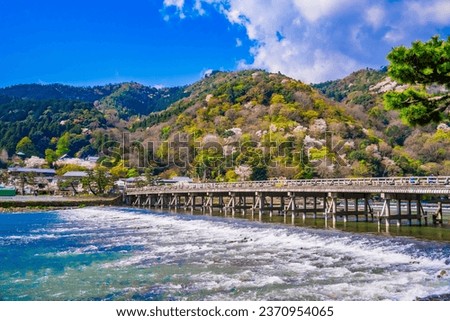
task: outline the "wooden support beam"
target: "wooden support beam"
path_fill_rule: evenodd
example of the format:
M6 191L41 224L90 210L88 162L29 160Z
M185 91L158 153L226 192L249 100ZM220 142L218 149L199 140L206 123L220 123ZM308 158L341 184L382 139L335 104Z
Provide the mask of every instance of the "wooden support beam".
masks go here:
M337 202L337 200L336 193L329 193L329 195L327 198L326 208L325 213L326 216L331 215L333 222L333 226L335 226L336 222Z
M138 206L139 208L141 200L141 196L139 195L138 195L135 200L132 204L132 206Z
M255 209L257 208L258 210L259 219L261 220L265 206L265 195L262 193L256 192L255 197L256 195L256 201L254 205Z
M270 196L270 202L269 204L270 208L270 212L269 212L271 219L273 216L273 196Z
M224 205L224 200L222 195L219 195L219 204L220 212L221 214L224 210L225 204Z
M368 217L369 213L369 211L372 212L370 206L369 201L369 197L367 196L365 196L364 201L364 205L365 221L367 222L369 221ZM372 216L372 222L373 220L373 214Z
M407 214L409 218L408 220L409 222L410 227L412 224L412 218L411 220L412 212L412 202L411 200L407 200Z
M288 193L289 202L288 203L287 207L286 212L291 212L291 216L292 222L295 220L296 202L296 198L295 193Z
M146 195L146 197L145 202L141 205L144 207L148 206L149 208L150 206L151 201L151 197L150 195Z
M432 216L432 220L434 225L438 225L436 224L442 225L443 223L443 211L442 202L438 202L436 211L435 212Z
M314 196L314 205L313 203L314 208L313 209L314 211L313 214L314 212L313 217L315 219L317 219L317 198L318 197Z
M390 223L390 218L391 214L390 203L391 199L387 198L389 199L385 199L384 202L381 212L379 216L379 223L381 223L381 221L383 218L385 219L386 227L389 227Z

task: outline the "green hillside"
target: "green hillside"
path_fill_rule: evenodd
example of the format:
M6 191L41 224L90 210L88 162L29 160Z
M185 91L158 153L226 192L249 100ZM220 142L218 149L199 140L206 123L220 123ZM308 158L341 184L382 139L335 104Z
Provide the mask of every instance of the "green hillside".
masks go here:
M72 135L72 155L90 145L91 133L95 130L101 128L106 128L106 120L103 114L93 107L91 103L69 100L25 100L2 96L0 99L0 147L5 150L11 155L16 151L16 147L19 141L24 137L30 138L34 146L31 150L34 155L43 156L45 149L54 147L59 137L66 132ZM90 152L88 148L85 152Z
M387 76L387 69L383 68L379 70L369 69L370 68L357 71L342 79L316 84L312 86L316 88L326 96L336 101L340 102L358 104L368 107L373 106L375 99L370 90L371 87L384 80Z
M33 100L79 100L87 102L93 102L104 97L109 95L115 91L119 85L113 85L89 87L80 87L58 84L43 85L41 84L23 84L21 85L16 85L4 88L0 88L0 95L5 96L22 99Z
M117 109L123 117L129 117L135 115L143 115L162 110L166 108L172 103L185 96L185 87L157 88L131 82L132 83L111 84L102 86L86 87L80 87L58 84L42 85L38 84L18 85L4 88L0 88L0 96L5 96L28 101L55 100L84 101L83 102L95 103L97 107L104 110L109 109Z
M183 87L162 88L158 89L154 87L150 87L135 83L124 83L115 87L114 91L100 100L96 102L96 107L102 110L114 109L118 111L121 118L128 118L135 115L146 115L152 112L164 110L173 103L186 96L185 88Z
M395 142L388 142L379 137L374 130L358 118L358 113L342 104L330 100L309 86L280 74L272 74L257 70L238 72L218 73L195 84L189 88L191 95L162 112L153 114L134 125L135 132L133 138L143 142L146 147L149 141L157 147L149 151L149 159L167 175L186 174L206 180L233 180L242 179L295 178L349 176L378 176L417 173L421 170L418 162L404 155L397 155L394 149Z
M11 154L20 151L53 159L65 153L78 156L98 154L105 160L104 164L119 170L120 165L135 169L134 173L151 173L166 177L177 175L188 175L198 179L216 181L256 180L278 178L345 177L408 175L450 175L450 124L443 123L414 128L404 125L395 111L385 111L383 104L383 94L389 90L402 90L400 86L388 78L384 70L378 71L367 69L356 72L341 80L311 86L280 74L272 74L258 69L235 72L216 72L187 87L158 89L132 83L85 88L31 85L12 87L3 90L0 99L0 148Z
M383 95L390 91L404 91L408 86L400 85L388 77L385 67L381 70L366 69L355 72L343 79L314 85L318 89L327 96L334 99L338 97L340 101L354 117L371 129L376 136L386 142L392 151L392 157L395 161L395 165L401 169L400 174L419 174L450 175L450 169L450 123L432 124L425 126L411 127L402 122L398 112L385 110ZM440 89L430 85L428 89L431 92Z
M24 137L30 138L34 146L30 151L39 156L43 156L46 149L55 147L58 139L66 132L71 135L71 148L70 155L96 153L99 145L91 139L94 132L101 136L107 133L107 128L127 127L126 120L134 116L145 115L151 112L163 110L186 94L184 87L165 88L159 89L134 83L119 84L90 87L79 87L56 84L48 85L31 84L27 85L18 85L0 89L0 148L6 150L10 155L16 152L17 143Z

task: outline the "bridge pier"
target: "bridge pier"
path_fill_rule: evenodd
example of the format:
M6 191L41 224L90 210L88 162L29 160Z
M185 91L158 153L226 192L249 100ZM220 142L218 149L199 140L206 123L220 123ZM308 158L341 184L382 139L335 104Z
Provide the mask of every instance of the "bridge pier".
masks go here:
M369 214L371 215L373 221L373 212L369 202L370 194L366 193L357 193L353 192L345 193L341 192L339 193L329 193L325 200L326 204L325 209L325 215L327 218L331 217L334 226L335 225L338 217L342 217L344 224L349 221L349 216L354 216L356 222L359 222L359 216L363 216L367 223ZM362 199L364 202L364 207L362 210L359 203Z
M295 219L296 201L296 197L295 193L288 192L289 201L287 207L286 214L289 210L291 213L291 219L293 223Z
M264 194L259 192L255 192L255 201L253 207L254 209L258 209L258 210L259 219L261 222L264 209L265 203L265 196Z
M336 193L328 193L328 196L326 200L325 217L328 219L330 215L332 219L333 226L335 226L336 222L337 204L337 197Z
M270 213L270 218L274 217L273 216L273 205L274 205L273 201L274 197L272 196L270 196L270 203L269 201L270 210L269 215Z
M150 195L146 195L146 199L143 205L144 209L146 207L150 208L151 204L151 197Z
M398 227L402 225L402 220L407 220L410 226L412 224L412 220L417 220L419 225L423 224L421 223L423 218L426 226L428 219L425 212L423 209L421 201L421 194L407 194L385 193L381 193L381 197L385 200L380 215L379 213L378 221L380 225L384 218L386 226L389 226L391 220L395 220ZM391 201L396 201L396 209L395 213L392 213L391 205ZM403 215L402 205L402 201L406 201L406 207L407 213ZM416 203L415 210L417 213L413 214L412 202Z
M140 205L141 200L141 196L139 195L138 195L135 200L136 201L132 202L132 206L136 206L139 207Z
M443 213L442 202L440 201L439 200L438 205L436 211L432 216L432 220L434 225L442 225L443 223Z
M303 205L302 203L303 207L302 216L302 220L305 221L307 216L307 205L308 207L307 198L308 200L307 196L303 196L302 199Z

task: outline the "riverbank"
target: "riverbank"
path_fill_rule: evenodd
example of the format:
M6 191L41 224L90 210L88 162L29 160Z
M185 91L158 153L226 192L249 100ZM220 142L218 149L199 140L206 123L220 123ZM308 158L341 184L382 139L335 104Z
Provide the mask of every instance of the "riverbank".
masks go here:
M4 197L0 198L0 213L9 212L26 212L38 209L44 209L48 210L57 209L67 209L76 207L95 206L116 206L122 204L122 196L108 197L76 197L54 196L15 196L13 197Z

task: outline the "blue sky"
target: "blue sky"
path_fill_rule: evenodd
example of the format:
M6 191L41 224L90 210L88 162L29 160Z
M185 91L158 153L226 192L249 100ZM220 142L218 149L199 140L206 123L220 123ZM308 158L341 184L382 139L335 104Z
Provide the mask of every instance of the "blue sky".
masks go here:
M204 72L211 69L232 70L247 68L261 68L274 72L281 72L308 83L340 78L357 69L368 67L378 68L387 63L385 57L392 47L402 44L408 45L415 40L426 40L437 33L446 39L450 34L450 0L444 0L248 0L134 0L130 1L98 0L57 1L53 0L0 0L0 87L23 83L60 83L80 85L90 85L131 81L152 85L170 86L191 83L201 78Z

